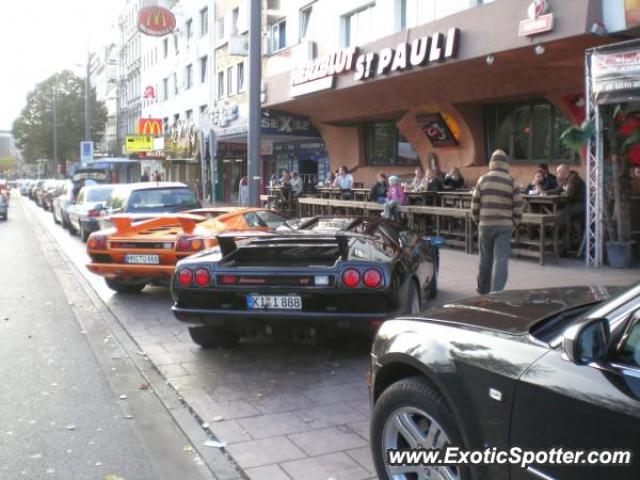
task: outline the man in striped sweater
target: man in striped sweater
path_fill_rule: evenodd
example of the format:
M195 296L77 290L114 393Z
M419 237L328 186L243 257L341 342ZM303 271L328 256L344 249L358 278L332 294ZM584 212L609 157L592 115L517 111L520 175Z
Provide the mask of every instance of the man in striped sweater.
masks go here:
M523 202L519 188L514 179L509 173L509 158L503 150L496 150L492 155L490 162L490 171L480 178L473 193L471 206L473 219L479 225L479 240L480 260L477 290L479 294L485 294L496 291L502 291L506 285L508 274L508 260L510 253L510 245L513 227L519 224L522 218Z

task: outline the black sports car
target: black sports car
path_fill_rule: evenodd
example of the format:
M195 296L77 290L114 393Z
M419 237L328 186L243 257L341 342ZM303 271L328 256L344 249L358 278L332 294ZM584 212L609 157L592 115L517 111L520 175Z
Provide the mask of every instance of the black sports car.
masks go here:
M640 292L639 284L627 290L588 287L505 292L459 302L425 313L423 318L396 319L385 323L377 333L371 356L370 390L374 407L371 425L371 448L380 480L446 479L450 480L541 479L583 480L640 478ZM395 449L424 448L442 450L449 446L473 450L522 448L549 452L552 448L584 452L576 465L555 464L542 454L526 464L461 467L457 465L391 466L389 460ZM632 453L618 459L619 464L631 459L630 465L591 465L588 454L602 449L621 449Z
M218 247L190 257L178 263L172 282L173 314L181 321L200 326L190 328L192 339L202 347L233 346L243 333L262 332L311 335L349 329L373 332L384 320L403 313L418 313L426 301L437 294L438 238L422 237L400 225L380 218L342 217L313 217L286 229L272 232L231 232L218 235Z

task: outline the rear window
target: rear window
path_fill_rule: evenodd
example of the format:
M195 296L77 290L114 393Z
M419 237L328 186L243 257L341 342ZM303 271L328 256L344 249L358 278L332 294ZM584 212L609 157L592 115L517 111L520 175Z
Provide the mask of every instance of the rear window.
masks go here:
M256 211L254 212L249 212L244 215L245 222L249 228L267 227L268 228L275 229L288 220L286 218L271 211Z
M165 209L179 209L181 210L194 208L198 208L200 205L193 192L187 188L161 188L159 189L151 189L137 190L132 192L129 198L127 210L130 212L142 212L152 210Z
M97 188L92 188L87 190L85 196L85 202L106 202L110 195L113 189L112 187L101 187Z

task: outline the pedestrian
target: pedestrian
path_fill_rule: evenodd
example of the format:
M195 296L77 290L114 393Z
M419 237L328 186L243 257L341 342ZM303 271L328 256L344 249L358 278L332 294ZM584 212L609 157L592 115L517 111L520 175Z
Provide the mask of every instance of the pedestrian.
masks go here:
M403 205L406 201L404 190L401 184L398 176L393 175L389 177L389 185L386 202L384 204L384 210L382 214L383 218L399 221L399 215L396 207Z
M293 171L292 176L290 183L291 183L292 194L294 197L298 197L303 191L304 187L304 184L301 176L299 176L297 172Z
M477 293L482 294L504 290L508 276L508 261L510 253L513 228L519 224L522 218L523 208L523 203L519 186L509 172L509 158L503 150L496 150L491 156L489 172L480 177L473 193L471 209L472 217L479 227L479 246L480 254L479 271L477 281Z
M240 179L239 186L239 193L240 205L243 207L247 207L249 203L248 184L248 176L244 176Z
M148 170L145 170L142 175L140 179L141 182L147 182L149 181L149 177Z

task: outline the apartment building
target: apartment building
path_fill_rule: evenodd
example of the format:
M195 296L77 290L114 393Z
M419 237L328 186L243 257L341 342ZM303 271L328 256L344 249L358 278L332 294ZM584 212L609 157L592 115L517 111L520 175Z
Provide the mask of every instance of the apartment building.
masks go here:
M96 90L96 99L105 104L107 111L107 119L103 136L95 145L95 150L96 154L112 156L117 156L119 147L117 123L118 107L118 61L119 55L118 48L114 42L102 48L91 57L90 68L90 78L91 86Z

